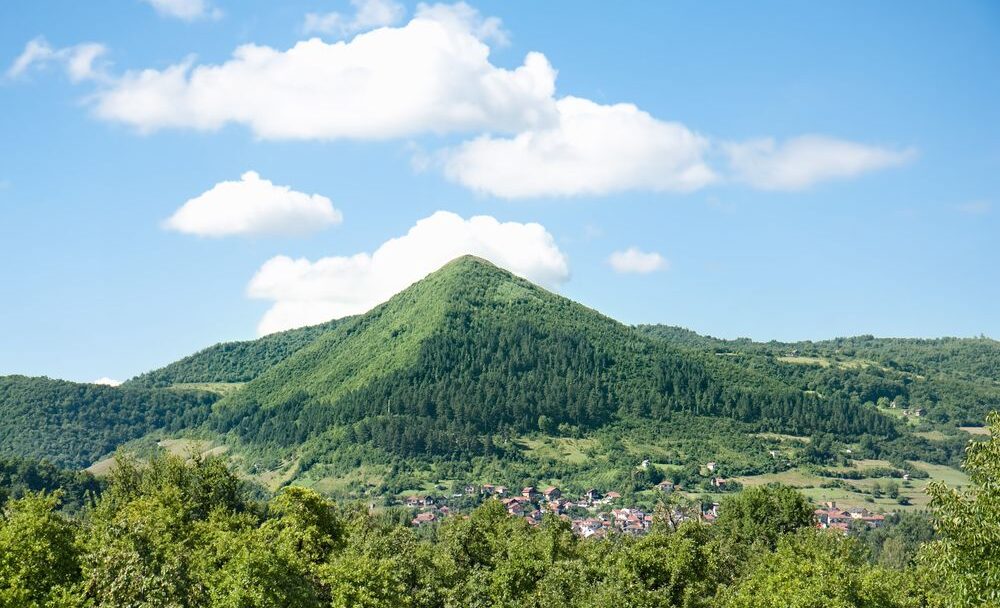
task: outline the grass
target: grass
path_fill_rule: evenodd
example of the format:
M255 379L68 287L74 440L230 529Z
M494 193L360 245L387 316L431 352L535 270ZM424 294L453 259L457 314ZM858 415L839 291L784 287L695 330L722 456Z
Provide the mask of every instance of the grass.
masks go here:
M787 441L801 443L807 443L811 442L811 438L807 437L776 433L766 432L761 432L754 435L762 439L782 442Z
M829 359L821 357L793 356L782 356L777 358L777 360L786 363L798 365L804 365L817 366L826 368L831 366L831 362Z
M976 435L989 436L990 432L988 427L974 426L965 426L963 427L959 427L961 430L972 435Z
M911 463L916 467L928 472L931 476L931 480L942 481L950 487L967 487L970 483L970 479L964 472L950 467L919 461L915 461Z
M128 445L123 450L130 452L134 449L138 451L139 459L143 461L142 454L148 454L147 449L141 446L148 445L153 451L162 450L168 454L184 458L189 458L196 455L203 457L221 456L229 452L229 447L211 440L184 438L172 438L155 441L155 436L148 436ZM115 464L115 456L113 455L95 462L84 470L98 477L105 477L111 473ZM152 448L154 440L156 448Z
M905 482L896 478L885 477L856 480L843 480L849 487L824 488L819 486L838 478L822 477L801 468L776 473L735 478L746 487L778 483L796 488L815 502L835 501L846 507L861 506L878 511L901 511L927 508L931 499L924 490L931 481L941 481L953 488L969 486L969 478L962 471L946 466L919 461L914 461L913 466L929 473L929 479L915 479ZM898 484L900 494L909 500L910 505L901 505L894 499L888 497L874 498L868 493L851 491L850 487L869 491L877 484L884 486L890 483ZM891 467L889 462L882 460L857 460L852 463L851 469Z
M934 430L930 431L915 432L914 435L933 441L941 441L947 439L947 435L939 430Z
M778 473L771 473L760 475L740 477L735 479L745 486L750 487L775 483L795 487L802 488L820 484L829 480L801 469L796 468Z
M560 437L523 437L517 442L527 457L538 460L553 460L570 464L586 464L591 458L586 452L597 446L597 440L590 438L579 439Z
M294 485L312 488L318 492L329 495L348 495L360 489L378 487L384 480L386 471L381 467L364 465L343 475L322 475L322 467L317 467L304 478L296 479ZM423 492L433 491L434 487L431 483L428 487L422 488ZM440 493L434 490L435 494Z
M210 383L207 382L203 383L177 383L170 386L170 389L179 391L192 390L203 391L213 393L223 397L241 388L246 383L238 382L216 382Z
M781 362L796 365L816 366L826 368L833 366L839 369L861 369L873 366L879 366L876 362L860 359L840 360L836 360L825 357L797 356L780 356L775 359Z

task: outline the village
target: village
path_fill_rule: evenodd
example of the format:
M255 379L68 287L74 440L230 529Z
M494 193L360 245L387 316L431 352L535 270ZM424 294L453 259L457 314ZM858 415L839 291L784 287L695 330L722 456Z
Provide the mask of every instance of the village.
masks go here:
M590 489L575 498L565 496L559 487L549 486L541 489L529 485L516 491L502 485L466 485L462 492L447 496L435 496L431 494L413 495L401 499L402 505L418 510L410 523L416 527L437 525L445 518L462 514L465 510L449 505L457 500L472 499L476 503L497 499L510 516L523 518L531 526L539 525L546 514L552 514L570 522L573 532L583 538L601 538L615 534L641 536L650 532L654 524L654 510L625 504L622 495L614 491L603 492L596 489ZM840 507L834 502L827 502L814 511L817 528L838 531L846 534L860 526L879 528L885 524L885 516L859 507ZM694 507L683 508L679 506L662 507L657 514L672 527L694 518L711 525L720 514L719 502L705 503L693 501ZM655 488L666 497L677 489L671 481L663 481Z

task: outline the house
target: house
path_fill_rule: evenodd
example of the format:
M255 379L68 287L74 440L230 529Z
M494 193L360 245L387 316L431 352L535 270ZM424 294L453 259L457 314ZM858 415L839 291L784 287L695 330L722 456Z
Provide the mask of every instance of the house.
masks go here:
M561 498L561 493L558 488L553 486L549 486L543 491L543 495L546 500L551 501Z
M598 501L602 498L601 492L595 489L590 489L585 492L584 497L585 500L591 503Z
M659 491L667 493L674 491L676 485L672 481L668 480L665 480L656 485L656 487Z
M412 496L407 496L404 500L404 504L409 507L417 507L422 506L422 499L418 496L414 495Z
M644 470L648 468L652 462L648 459L644 459L640 464L640 468Z
M618 493L613 491L607 493L604 498L605 502L611 502L620 499L621 495Z
M506 495L508 491L506 487L501 485L499 485L494 487L494 493L498 496L504 496Z
M523 488L521 492L521 496L527 499L532 502L537 501L541 496L541 495L534 486L529 486Z
M721 477L713 477L711 480L711 485L716 488L724 488L727 482L727 480Z
M433 523L437 520L437 516L432 512L422 512L417 515L411 522L412 525L417 526L429 524Z
M706 464L706 469L710 472L715 472L715 471L717 467L717 463L715 462L709 462L707 463Z
M466 485L464 488L464 494L468 496L472 496L476 494L477 494L477 490L476 486L469 484L471 485Z
M835 502L827 502L825 508L815 509L814 514L819 528L840 530L846 533L850 528L852 522L862 522L870 528L878 528L883 526L885 522L884 515L874 513L862 508L840 509Z
M501 501L509 514L514 515L519 515L524 513L524 506L526 501L518 497L506 499Z

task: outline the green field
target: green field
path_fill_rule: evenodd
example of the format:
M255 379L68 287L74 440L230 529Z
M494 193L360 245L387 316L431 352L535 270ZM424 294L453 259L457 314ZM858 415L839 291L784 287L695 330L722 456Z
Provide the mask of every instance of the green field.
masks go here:
M213 393L224 397L229 394L234 392L243 386L246 383L238 382L199 382L197 383L177 383L170 386L170 390L186 391L195 390Z
M876 511L892 511L926 509L930 500L925 490L930 481L941 481L954 488L967 486L970 478L961 471L950 467L917 461L912 463L916 468L926 471L930 475L929 479L913 479L906 481L890 477L880 477L855 480L842 478L821 476L801 467L778 473L735 478L745 486L755 486L777 483L797 488L805 495L817 502L835 501L844 506L863 506ZM886 496L875 498L869 493L876 484L884 486L890 483L898 484L900 496L909 499L909 505L901 505L897 501ZM862 469L891 467L890 462L879 460L859 460L852 463L852 469ZM847 487L820 487L838 479L859 491L853 491ZM830 471L845 470L831 468Z

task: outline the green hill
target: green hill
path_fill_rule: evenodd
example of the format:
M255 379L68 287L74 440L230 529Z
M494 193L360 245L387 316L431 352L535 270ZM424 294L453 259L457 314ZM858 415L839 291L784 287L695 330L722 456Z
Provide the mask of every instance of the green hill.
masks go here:
M669 326L629 327L469 255L452 262L366 314L248 341L216 345L115 388L17 376L0 378L0 454L48 460L64 467L83 467L125 444L152 450L163 435L195 437L229 456L240 469L272 488L295 480L334 494L388 495L463 481L518 483L559 482L571 486L647 490L662 477L715 492L703 465L714 460L727 475L754 481L781 474L820 487L837 467L917 476L919 466L956 466L969 436L959 425L981 423L985 411L1000 407L996 376L997 343L986 339L918 341L859 338L789 344L720 340ZM844 489L843 478L828 492L858 492L865 483ZM645 459L656 465L648 470L635 469Z
M282 361L343 321L334 320L322 324L295 329L268 335L255 340L227 342L214 345L179 360L159 369L142 374L126 382L124 386L148 387L165 387L180 384L242 383L254 379L264 371Z
M0 376L0 456L10 455L47 460L61 467L82 468L116 449L119 445L157 430L174 432L200 425L208 415L216 396L205 392L122 388L69 382L41 377Z
M673 415L720 416L751 424L754 429L801 434L827 432L850 438L866 433L887 438L895 434L894 422L874 410L852 402L819 398L765 371L739 366L709 354L674 347L519 278L480 259L469 256L457 259L368 313L339 324L218 403L213 418L216 429L233 432L247 443L291 448L338 427L352 443L366 443L396 455L453 457L496 453L498 437L537 431L587 432L617 421L636 419L667 420Z
M924 410L923 417L933 423L956 425L981 425L987 413L1000 408L1000 342L983 337L975 338L904 339L861 336L821 341L781 342L755 342L746 339L724 340L699 335L686 329L663 325L648 325L637 328L644 334L671 344L717 354L750 358L793 386L818 392L829 397L881 405L884 410L893 401L898 412Z

